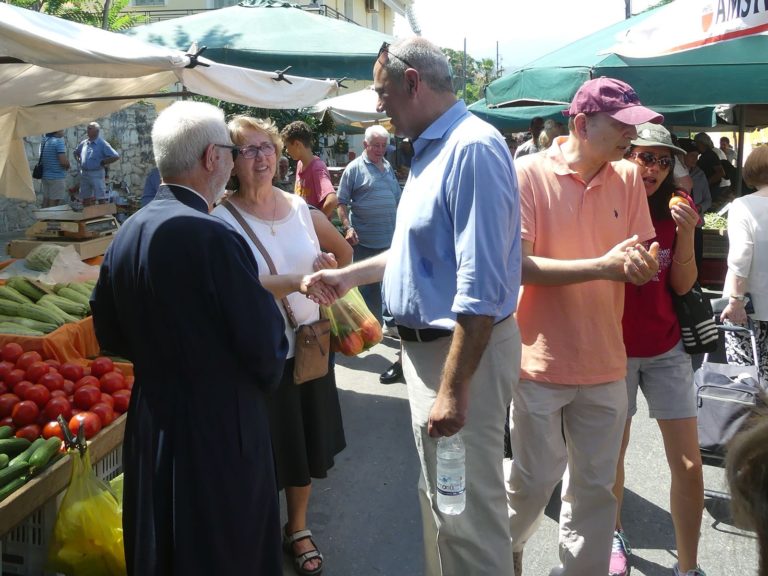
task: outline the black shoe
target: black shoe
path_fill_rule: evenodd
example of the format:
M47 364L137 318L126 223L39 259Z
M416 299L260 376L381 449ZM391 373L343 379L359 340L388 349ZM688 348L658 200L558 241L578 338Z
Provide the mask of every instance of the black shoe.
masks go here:
M381 384L391 384L400 382L404 383L405 381L403 374L402 366L400 361L396 361L383 373L381 374L379 379Z

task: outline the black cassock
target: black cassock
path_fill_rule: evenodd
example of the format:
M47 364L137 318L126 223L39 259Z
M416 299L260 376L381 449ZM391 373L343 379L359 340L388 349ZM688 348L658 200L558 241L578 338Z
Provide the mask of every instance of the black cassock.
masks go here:
M180 186L163 186L154 200L129 219L120 229L106 254L92 301L96 335L102 347L134 362L135 377L124 442L124 536L129 576L251 575L268 576L282 574L278 497L264 395L278 385L287 351L282 318L273 297L260 285L256 261L243 239L219 219L209 216L203 198Z

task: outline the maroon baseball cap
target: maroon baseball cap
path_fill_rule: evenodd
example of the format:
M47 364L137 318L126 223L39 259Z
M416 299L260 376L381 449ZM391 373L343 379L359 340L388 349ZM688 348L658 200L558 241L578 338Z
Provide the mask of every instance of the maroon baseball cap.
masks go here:
M602 112L621 122L631 125L637 125L649 122L658 124L662 123L664 119L662 115L642 105L634 89L629 85L619 80L606 77L602 77L585 82L576 93L568 110L562 112L566 116L574 116L580 113L593 113Z

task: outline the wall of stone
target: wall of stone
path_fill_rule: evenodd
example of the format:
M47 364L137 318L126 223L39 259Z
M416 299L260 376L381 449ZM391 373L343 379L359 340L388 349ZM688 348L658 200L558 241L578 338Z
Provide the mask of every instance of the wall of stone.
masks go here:
M138 103L115 113L108 117L95 119L101 126L101 136L109 142L121 156L120 161L110 165L109 179L118 190L121 182L125 183L131 196L141 196L145 178L154 165L151 142L151 128L157 114L154 107L147 103ZM42 203L39 195L37 203L0 198L0 233L25 229L35 221L31 213ZM64 136L68 155L72 168L67 177L67 188L77 187L79 178L75 162L72 154L79 142L86 137L86 124L66 128ZM24 142L31 172L38 160L41 136L25 137ZM40 181L34 180L35 191L39 193Z

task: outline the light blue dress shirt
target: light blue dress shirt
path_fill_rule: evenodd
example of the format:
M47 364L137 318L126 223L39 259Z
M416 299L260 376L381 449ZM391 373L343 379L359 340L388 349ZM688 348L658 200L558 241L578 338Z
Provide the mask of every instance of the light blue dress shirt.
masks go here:
M109 143L99 136L93 142L87 138L80 142L74 153L79 156L81 161L81 170L88 171L96 171L102 169L101 163L105 158L119 157L119 155Z
M463 101L459 101L435 121L413 142L414 154L409 177L398 208L396 227L384 275L385 301L397 324L416 329L432 328L454 329L457 314L493 316L498 322L515 311L521 276L520 208L517 182L511 156L503 138L496 129L468 112Z

